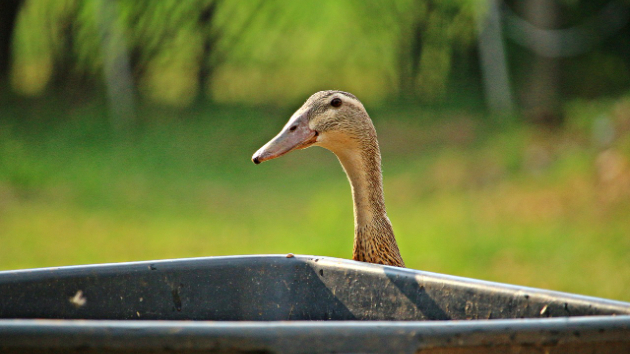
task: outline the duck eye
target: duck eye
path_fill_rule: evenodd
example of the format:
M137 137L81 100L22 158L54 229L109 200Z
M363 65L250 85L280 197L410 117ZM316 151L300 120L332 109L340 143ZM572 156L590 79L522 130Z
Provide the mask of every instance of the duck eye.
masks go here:
M330 102L331 106L338 108L342 105L342 100L339 98L335 98Z

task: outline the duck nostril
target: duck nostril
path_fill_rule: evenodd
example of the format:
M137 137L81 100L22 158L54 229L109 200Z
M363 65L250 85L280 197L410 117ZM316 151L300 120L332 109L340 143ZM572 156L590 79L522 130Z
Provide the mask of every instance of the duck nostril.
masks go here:
M291 131L295 131L297 128L297 126L293 126L289 129Z

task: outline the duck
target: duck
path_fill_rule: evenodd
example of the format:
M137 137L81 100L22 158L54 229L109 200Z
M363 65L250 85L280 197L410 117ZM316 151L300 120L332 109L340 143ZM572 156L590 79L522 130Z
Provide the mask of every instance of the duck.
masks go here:
M336 90L319 91L309 97L306 101L291 117L278 134L253 154L252 161L256 164L282 156L293 151L315 146L323 147L336 155L346 174L351 186L354 216L354 229L353 260L400 267L405 267L395 237L392 226L386 212L382 178L381 155L376 132L372 121L360 100L354 95L348 92Z

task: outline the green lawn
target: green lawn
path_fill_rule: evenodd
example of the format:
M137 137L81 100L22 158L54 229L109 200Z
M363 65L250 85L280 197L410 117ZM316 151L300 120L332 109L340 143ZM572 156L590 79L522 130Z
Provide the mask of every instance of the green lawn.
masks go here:
M0 269L8 269L203 256L289 252L351 258L353 230L352 209L349 185L334 155L320 148L307 149L255 167L250 160L252 153L274 135L293 112L289 109L214 106L183 111L142 108L140 124L131 134L112 134L101 103L86 102L67 108L59 101L36 102L20 102L0 107L0 229ZM385 190L388 209L405 261L410 268L630 301L630 99L612 101L576 102L567 105L568 122L564 131L550 132L517 124L497 124L473 111L402 107L393 111L368 107L378 129L383 155ZM607 146L599 146L592 130L596 118L606 127L615 127L614 140Z

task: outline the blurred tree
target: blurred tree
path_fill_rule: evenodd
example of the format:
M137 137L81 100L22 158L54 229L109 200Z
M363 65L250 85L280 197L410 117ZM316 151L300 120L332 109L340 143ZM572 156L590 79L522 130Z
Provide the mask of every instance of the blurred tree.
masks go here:
M76 24L74 20L77 9L77 0L42 0L37 2L25 1L21 7L15 26L14 40L12 48L13 62L11 76L14 88L19 92L32 95L42 93L51 82L60 85L74 86L67 83L73 81L76 70L76 63L72 50L76 42L73 33L73 29Z
M109 107L110 121L115 130L120 133L126 131L135 124L135 95L126 40L122 28L115 22L119 12L118 4L112 0L92 0L98 3L96 18L100 32L99 42L103 59L103 71L107 92Z
M204 100L211 97L209 89L215 68L224 62L248 24L258 13L262 1L239 3L226 2L215 0L196 0L187 2L171 1L120 1L118 7L117 26L123 29L125 45L128 49L133 80L140 93L152 100L178 106L188 105L195 100ZM95 37L97 29L93 24L99 20L93 17L97 12L86 9L90 4L83 4L84 9L79 30L80 39L76 51L84 68L93 71L98 71L103 64L102 53L90 39ZM235 35L224 27L217 26L217 16L229 18L234 7L244 8L245 21L239 21L242 17L237 18L233 15L231 21L223 24L238 31Z
M394 44L395 62L395 80L399 97L427 102L439 102L445 98L453 62L452 58L455 52L464 52L470 49L476 37L476 6L483 5L480 1L471 0L427 1L407 0L390 3L376 2L358 2L354 5L364 12L364 18L373 20L363 21L364 31L368 36L375 36L374 31L389 31L390 39ZM380 26L373 26L374 18L381 22Z
M22 1L20 0L5 0L0 2L0 87L5 89L9 85L4 84L9 76L9 72L11 65L11 54L13 35L16 21Z
M505 49L502 32L502 23L499 8L499 0L488 0L487 11L480 11L478 18L478 48L486 101L488 107L491 113L497 116L509 117L514 115L514 104L512 96L512 90L509 76Z
M197 101L201 102L210 97L209 86L212 77L214 66L211 64L210 59L216 44L218 36L214 30L213 32L213 27L219 1L213 1L200 8L199 23L201 30L205 35L202 40L202 52L200 58L199 70L198 75L199 88L197 97Z
M531 121L557 127L564 122L560 96L560 63L557 57L545 56L536 56L531 65L529 79L523 88L523 104L526 116ZM557 28L561 22L561 12L559 6L555 1L543 0L531 0L519 4L527 20L538 27L547 28ZM558 47L563 43L556 43Z
M198 20L201 33L203 34L202 51L200 58L199 82L198 101L201 101L212 98L212 79L216 69L227 61L230 54L241 41L246 31L251 30L252 23L264 12L265 0L248 1L247 6L239 3L216 0L201 4ZM239 8L245 8L246 11L241 11L240 16L234 12Z
M532 0L527 2L517 1L505 1L509 5L505 7L506 31L511 38L528 50L514 49L512 54L516 59L517 64L514 71L520 76L520 96L525 115L528 120L554 126L560 125L563 120L562 103L566 97L580 96L590 97L627 90L630 85L630 62L628 58L630 3L626 0L558 0L552 1Z
M366 99L377 101L394 95L408 100L432 103L444 101L454 89L453 80L469 80L465 88L480 87L481 79L476 47L478 15L486 8L487 0L400 0L385 2L304 0L299 2L276 0L241 1L207 0L175 1L117 0L110 18L106 20L99 1L60 0L3 1L1 6L8 8L8 4L22 4L2 12L2 16L15 21L12 79L17 91L27 94L37 94L52 86L56 88L65 83L84 91L86 86L98 86L107 81L107 58L120 51L128 54L128 78L133 94L170 105L181 106L205 100L261 102L299 99L316 89L335 87L353 91ZM512 74L519 77L521 100L528 107L552 107L538 111L556 112L562 94L569 93L564 82L577 82L570 94L593 90L592 80L598 79L600 93L627 86L629 49L628 36L610 35L616 42L611 50L605 49L609 39L602 39L574 60L541 59L520 48L508 47ZM541 30L554 30L584 22L587 14L603 7L608 0L556 0L557 11L549 11L550 1L534 0L524 2L505 0L511 10ZM600 23L622 23L618 14L601 11L602 15L584 28L597 29ZM110 28L120 40L113 41L119 49L104 45L108 32L103 28ZM0 40L4 47L4 59L0 58L0 69L7 70L8 40ZM565 51L567 43L556 43L552 51ZM0 35L10 39L6 28ZM581 70L568 70L580 64ZM592 74L584 79L585 70ZM619 32L628 31L627 24Z
M195 99L202 100L219 87L214 81L216 69L226 63L230 67L255 67L259 70L288 70L292 67L312 68L311 73L334 67L347 66L343 76L331 77L330 82L349 80L341 77L360 72L365 76L390 75L390 80L401 96L432 102L444 99L452 64L451 58L454 51L470 49L475 35L474 4L477 0L422 1L400 0L392 3L334 2L307 1L298 3L280 1L230 2L217 0L173 1L145 1L118 1L111 26L122 30L129 55L133 84L143 95L158 101L178 105L187 105ZM72 79L78 75L98 77L104 69L107 56L101 43L104 12L93 2L40 0L28 2L18 28L20 32L19 64L14 80L24 93L41 92L53 76L54 82ZM327 38L337 38L323 46L319 44ZM388 90L385 85L380 92L386 95ZM295 50L304 45L312 47Z

